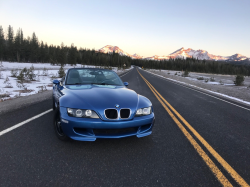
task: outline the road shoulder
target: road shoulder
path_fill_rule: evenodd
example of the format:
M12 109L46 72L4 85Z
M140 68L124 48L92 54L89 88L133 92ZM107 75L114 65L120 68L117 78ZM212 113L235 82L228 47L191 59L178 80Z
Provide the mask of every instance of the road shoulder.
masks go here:
M12 111L14 111L23 107L27 107L33 104L41 102L51 98L52 96L52 90L48 90L37 94L26 96L21 97L9 100L3 101L5 102L0 102L0 114L3 114Z
M227 95L223 93L217 92L213 90L208 90L204 88L200 87L189 82L188 83L181 80L180 79L176 80L175 79L171 77L171 78L158 74L154 72L149 72L151 71L143 70L146 72L168 81L170 81L176 84L180 84L180 85L188 88L191 89L206 93L207 94L223 99L229 100L236 103L241 104L245 106L250 106L250 102L248 101L243 100L243 99L232 96Z

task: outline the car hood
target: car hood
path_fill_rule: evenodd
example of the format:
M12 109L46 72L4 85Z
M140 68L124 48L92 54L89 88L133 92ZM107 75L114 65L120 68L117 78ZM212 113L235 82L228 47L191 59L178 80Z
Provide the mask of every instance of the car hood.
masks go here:
M89 109L94 110L102 116L104 115L104 110L108 108L116 108L115 105L119 105L119 108L130 108L133 114L136 111L138 103L138 94L134 91L126 88L122 86L105 86L101 85L96 86L87 85L79 86L67 86L65 90L64 95L61 99L65 100L63 101L61 106L70 108Z

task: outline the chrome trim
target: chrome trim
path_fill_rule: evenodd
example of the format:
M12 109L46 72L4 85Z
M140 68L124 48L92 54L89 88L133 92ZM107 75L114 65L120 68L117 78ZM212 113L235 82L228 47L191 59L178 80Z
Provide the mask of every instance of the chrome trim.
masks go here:
M117 109L115 108L108 108L104 110L104 114L106 118L107 119L112 120L116 120L120 118L118 117L120 117ZM117 117L118 118L114 119L107 118L105 111L109 109L113 109L117 111Z
M132 112L130 108L121 108L119 111L119 118L122 119L128 119L132 116L131 115ZM121 117L120 113L122 109L129 109L130 110L130 114L128 118L121 118Z
M132 110L129 108L120 108L119 111L115 108L106 108L104 111L104 115L106 119L111 120L125 119L129 119L130 118L132 114ZM105 111L109 109L113 109L117 111L117 117L118 118L114 119L107 118ZM129 109L130 110L130 114L128 118L121 118L120 111L123 109Z

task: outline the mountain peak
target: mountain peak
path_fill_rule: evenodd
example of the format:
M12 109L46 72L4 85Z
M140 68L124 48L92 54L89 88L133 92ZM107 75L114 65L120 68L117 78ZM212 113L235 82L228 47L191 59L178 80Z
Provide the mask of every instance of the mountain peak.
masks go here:
M140 54L135 53L132 55L129 54L118 47L118 46L107 45L97 51L104 53L111 53L115 52L121 54L119 55L128 56L135 59L139 59L158 60L167 60L171 58L193 58L201 60L216 60L229 61L233 61L250 60L250 58L247 57L237 53L231 56L225 57L217 55L210 54L205 50L200 49L198 50L194 50L191 48L186 49L183 47L166 56L160 56L156 55L149 57L145 57L138 55Z
M184 50L184 47L183 47L179 49L168 55L171 55L179 52Z
M115 52L116 53L120 53L118 54L125 56L123 55L127 56L131 56L131 55L125 52L117 46L107 45L98 50L99 52L106 53L111 53Z
M233 55L228 57L228 60L233 61L237 61L248 60L249 58L238 53L237 53Z

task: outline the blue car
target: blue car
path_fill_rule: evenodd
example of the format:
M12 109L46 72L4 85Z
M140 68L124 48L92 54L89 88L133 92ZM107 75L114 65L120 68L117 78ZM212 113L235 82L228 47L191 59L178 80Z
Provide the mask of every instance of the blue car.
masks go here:
M62 140L72 139L82 141L94 141L98 138L120 138L132 136L137 136L138 138L150 135L154 124L154 111L150 100L132 90L127 88L128 84L127 81L123 83L119 76L113 71L105 69L89 68L73 68L68 70L65 76L59 81L54 79L53 92L54 126L57 137Z

